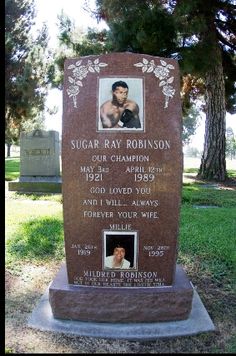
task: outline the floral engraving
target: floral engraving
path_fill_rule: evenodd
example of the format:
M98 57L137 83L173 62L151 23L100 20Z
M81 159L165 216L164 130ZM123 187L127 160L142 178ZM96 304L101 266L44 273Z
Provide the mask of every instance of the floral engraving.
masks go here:
M68 97L72 97L73 101L74 108L77 108L77 96L80 92L80 87L84 87L83 86L82 80L87 77L88 73L100 73L100 68L105 67L109 64L104 63L100 63L98 58L93 61L89 60L88 61L86 65L82 65L82 60L77 61L75 64L68 65L68 69L72 70L72 74L68 78L70 85L67 90Z
M138 63L134 64L134 66L142 68L142 72L153 73L160 80L159 85L159 87L162 87L162 93L164 94L165 98L165 103L164 108L167 108L169 103L169 99L173 97L175 93L175 89L170 85L174 81L174 77L170 75L170 70L175 68L172 64L167 64L164 60L160 60L161 65L156 65L152 59L150 62L147 59L143 58L143 61Z

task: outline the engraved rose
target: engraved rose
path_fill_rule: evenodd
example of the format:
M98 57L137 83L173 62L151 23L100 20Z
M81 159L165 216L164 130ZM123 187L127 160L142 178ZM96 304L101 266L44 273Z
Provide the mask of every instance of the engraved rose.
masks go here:
M167 85L163 86L163 87L162 91L165 96L165 103L164 108L167 108L168 107L169 99L173 97L175 93L175 89L173 89L170 85Z
M154 72L155 76L161 80L166 79L164 78L168 78L169 74L169 70L166 67L158 66L154 69Z
M175 93L175 89L174 89L170 86L164 86L162 91L164 95L168 96L169 97L173 97Z
M150 62L145 58L143 58L141 62L134 64L134 66L141 68L143 73L154 73L155 76L160 80L159 85L159 87L163 87L162 89L162 93L163 93L165 97L165 101L164 108L167 108L169 103L169 99L173 97L175 93L175 89L170 85L174 81L174 77L173 76L169 77L170 73L170 69L174 69L174 66L171 64L167 64L167 62L163 60L160 60L161 65L156 65L152 59Z
M76 95L79 93L79 87L77 86L69 86L68 90L67 88L67 92L69 96L70 97Z
M77 67L73 70L73 74L75 78L81 80L87 76L88 72L88 70L86 66L79 66L81 67Z
M72 70L72 76L68 76L68 80L72 85L67 89L67 93L69 97L72 97L73 101L74 108L77 108L77 95L78 95L80 91L79 87L83 87L83 85L82 80L87 77L88 73L100 73L100 68L106 67L108 64L99 62L99 58L96 58L93 62L90 60L88 60L87 65L81 65L82 61L82 60L77 61L75 64L72 64L67 67L70 70Z

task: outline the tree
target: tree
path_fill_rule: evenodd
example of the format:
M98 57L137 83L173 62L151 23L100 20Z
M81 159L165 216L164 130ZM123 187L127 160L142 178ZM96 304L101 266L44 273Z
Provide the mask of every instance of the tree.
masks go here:
M189 144L191 138L195 133L199 123L200 113L203 111L203 107L201 101L203 97L204 91L204 84L202 79L194 76L190 74L182 74L181 79L181 95L182 103L183 125L183 144Z
M62 89L64 66L64 62L66 58L89 55L106 53L106 52L111 50L109 46L109 42L107 36L107 31L103 30L99 31L95 29L89 28L86 33L79 27L76 27L74 22L67 16L63 10L58 16L58 27L59 31L58 35L59 45L55 51L53 55L54 59L53 63L49 66L48 73L49 80L54 88Z
M205 111L206 115L205 126L205 134L204 149L198 174L199 177L205 179L213 179L219 181L224 181L227 177L225 157L225 151L226 147L225 138L225 120L226 110L232 113L235 111L235 93L234 88L236 77L235 65L234 63L236 46L234 37L235 21L235 7L232 0L208 0L210 1L198 0L193 1L187 0L182 0L180 1L170 1L174 7L173 11L182 44L180 47L183 59L182 65L187 73L191 73L204 80L205 92Z
M176 35L174 23L171 15L162 5L161 1L143 0L144 1L130 0L122 2L118 0L97 0L96 3L98 8L97 17L104 20L108 23L110 29L109 38L113 46L113 51L125 51L130 50L134 52L144 53L163 56L168 56L175 51L176 45Z
M17 143L22 128L25 121L30 120L36 121L40 117L40 113L44 108L47 91L47 79L46 75L47 61L47 53L46 51L48 39L46 25L40 30L35 39L31 33L31 30L34 23L33 20L35 15L34 10L34 4L33 0L6 0L5 5L5 12L6 16L5 27L5 94L5 141L9 147L13 143Z
M197 127L198 127L199 117L199 111L194 107L196 106L191 106L185 116L183 128L182 137L183 144L189 144L191 139L191 136L194 135L195 132Z
M206 123L204 149L198 176L204 179L212 179L223 181L227 178L225 159L225 118L226 110L231 113L235 111L235 79L236 74L234 61L235 41L234 31L235 27L235 7L232 0L178 0L145 0L141 2L136 0L128 0L122 3L118 0L96 0L98 10L96 16L106 21L111 29L110 38L116 49L123 51L130 47L133 51L155 55L172 56L177 52L181 57L180 65L182 78L183 104L183 113L186 117L197 96L205 96L204 109L206 116ZM188 88L185 81L189 82L189 75L193 80L194 85ZM188 91L183 91L186 86Z

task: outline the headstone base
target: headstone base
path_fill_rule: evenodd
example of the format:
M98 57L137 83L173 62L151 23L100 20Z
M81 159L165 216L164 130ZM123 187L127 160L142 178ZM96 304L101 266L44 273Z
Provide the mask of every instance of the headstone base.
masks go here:
M173 286L159 287L137 287L128 288L81 286L72 285L68 284L66 267L64 264L49 287L49 300L54 318L75 320L97 322L115 322L120 323L170 321L184 320L188 318L192 308L193 288L182 267L177 265L175 280Z
M58 319L54 318L52 312L49 302L49 289L48 287L30 316L27 325L33 329L40 330L45 332L48 331L65 334L72 337L77 336L112 339L124 339L134 341L150 341L162 338L169 338L189 336L207 332L212 332L216 330L214 325L198 294L194 289L191 313L186 320L160 322L142 323L105 323Z
M36 192L45 193L61 193L62 189L62 181L60 176L48 177L34 176L36 177L29 177L23 176L25 177L20 177L19 180L15 181L10 181L8 184L8 190L10 191L14 191L26 193Z

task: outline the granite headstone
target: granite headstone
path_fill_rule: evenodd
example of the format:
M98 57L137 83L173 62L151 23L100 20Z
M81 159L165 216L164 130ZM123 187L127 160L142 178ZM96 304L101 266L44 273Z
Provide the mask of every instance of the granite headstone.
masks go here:
M51 193L61 192L60 160L60 151L59 132L53 130L49 131L37 129L30 132L22 132L20 136L20 175L19 180L15 181L9 182L9 190L13 190L23 192L53 192Z
M59 147L59 133L56 131L46 131L37 129L33 131L28 133L22 132L20 136L20 176L60 176Z
M182 128L178 61L173 59L150 56L145 54L114 53L98 56L92 56L65 60L65 71L63 113L62 149L63 204L66 262L66 268L61 270L49 289L49 296L53 314L56 318L92 321L131 322L142 322L186 319L190 313L193 293L192 286L181 266L176 265L182 180Z

